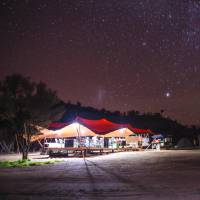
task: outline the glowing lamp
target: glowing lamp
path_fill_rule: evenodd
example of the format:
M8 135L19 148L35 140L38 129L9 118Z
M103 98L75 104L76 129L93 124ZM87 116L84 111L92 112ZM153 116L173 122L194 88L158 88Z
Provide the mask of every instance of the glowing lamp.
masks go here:
M78 129L79 127L79 123L76 122L73 124L74 128Z
M82 132L84 135L85 131L86 130L81 130L81 134Z
M122 128L119 130L121 134L122 133L124 132L124 128Z

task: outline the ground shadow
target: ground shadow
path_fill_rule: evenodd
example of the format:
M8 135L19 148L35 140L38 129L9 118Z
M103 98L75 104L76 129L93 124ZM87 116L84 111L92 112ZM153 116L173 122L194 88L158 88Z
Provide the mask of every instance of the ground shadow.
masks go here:
M116 173L112 170L108 170L108 169L99 165L94 162L91 161L87 159L85 159L85 160L101 170L106 173L110 175L114 178L119 182L125 184L129 187L133 189L138 189L142 191L143 192L147 192L147 193L152 191L153 189L154 188L150 188L152 187L150 186L147 187L137 181L132 180L128 178L126 178L122 176L117 173Z

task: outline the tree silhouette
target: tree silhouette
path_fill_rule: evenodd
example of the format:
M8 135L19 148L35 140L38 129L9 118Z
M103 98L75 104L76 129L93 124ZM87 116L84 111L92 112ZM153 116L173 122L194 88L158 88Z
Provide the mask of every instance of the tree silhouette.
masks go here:
M0 122L4 121L9 125L8 129L12 130L13 133L16 138L17 142L22 153L22 158L27 160L30 146L31 136L40 130L37 129L38 125L45 127L50 121L60 117L61 110L62 106L62 102L58 98L55 92L47 88L45 84L41 82L39 83L32 82L29 78L22 76L18 74L14 74L6 77L1 83L0 86Z

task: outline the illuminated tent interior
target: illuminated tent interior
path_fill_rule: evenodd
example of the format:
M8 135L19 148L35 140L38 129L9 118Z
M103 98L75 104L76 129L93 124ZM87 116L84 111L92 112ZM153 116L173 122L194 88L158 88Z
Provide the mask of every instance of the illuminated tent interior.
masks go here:
M31 136L31 142L32 142L36 141L41 140L47 137L51 137L55 136L54 131L44 128L39 127L41 128L38 129L38 133L34 135Z
M50 124L49 125L49 129L54 130L56 130L64 127L68 125L73 123L77 123L82 125L86 127L97 134L103 135L110 132L123 128L125 128L129 125L125 124L120 124L112 122L104 118L96 120L81 118L83 117L76 117L76 119L69 122L64 123L62 122L54 122Z
M49 129L44 129L45 131L35 136L33 136L32 141L39 140L46 138L52 138L83 137L98 136L110 138L108 137L126 137L126 138L132 134L146 134L151 133L151 130L147 129L141 129L132 127L130 124L125 124L115 123L108 120L104 118L95 120L82 118L83 117L77 117L73 120L68 122L54 122L49 124Z
M122 128L111 132L104 135L104 137L127 137L132 134L134 133L129 129L127 128Z
M83 137L88 136L86 137L92 136L96 136L96 134L92 131L86 127L81 124L74 122L76 123L73 123L58 130L54 131L53 130L55 136L60 137Z

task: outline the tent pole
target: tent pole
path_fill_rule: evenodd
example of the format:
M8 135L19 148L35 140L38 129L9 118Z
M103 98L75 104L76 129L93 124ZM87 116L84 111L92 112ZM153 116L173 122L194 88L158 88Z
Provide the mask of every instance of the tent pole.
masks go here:
M79 131L80 129L80 124L78 122L79 126L79 127L76 127L78 138L78 148L80 145L80 135Z
M41 147L42 149L43 147L43 146L40 141L41 140L37 140L37 141Z

